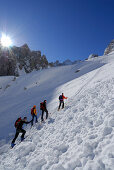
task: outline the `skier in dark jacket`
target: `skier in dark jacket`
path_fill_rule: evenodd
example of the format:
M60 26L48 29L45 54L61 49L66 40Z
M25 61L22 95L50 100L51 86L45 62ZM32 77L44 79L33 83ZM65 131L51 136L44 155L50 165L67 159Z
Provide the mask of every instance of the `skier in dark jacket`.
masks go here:
M64 107L64 99L67 99L69 97L65 97L63 93L61 93L63 94L59 96L59 100L60 104L59 103L58 112L60 109L62 103L62 110Z
M44 120L43 118L44 112L46 112L46 120L48 117L48 111L46 106L46 102L48 101L44 100L44 102L40 103L40 109L42 110L41 121L45 121Z
M21 133L22 133L21 137L21 141L25 140L24 139L24 136L26 132L23 128L22 129L23 124L28 124L32 122L30 120L28 123L27 118L28 117L24 117L24 119L19 118L15 123L16 131L16 133L14 139L12 140L11 147L14 147L15 145L15 141L17 138L20 132Z

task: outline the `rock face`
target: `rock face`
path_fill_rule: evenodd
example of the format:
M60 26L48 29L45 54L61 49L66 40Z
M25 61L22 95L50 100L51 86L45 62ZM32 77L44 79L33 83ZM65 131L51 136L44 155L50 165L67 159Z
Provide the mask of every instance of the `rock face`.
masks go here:
M89 59L93 58L98 57L98 54L90 54L88 58Z
M45 68L49 67L47 66L49 65L45 55L41 55L41 52L39 51L31 51L28 46L27 44L22 45L24 46L18 47L14 46L11 48L10 49L6 48L2 48L2 46L0 46L0 76L11 75L19 76L18 69L22 70L23 68L27 74L34 70L39 70Z
M2 49L1 45L0 48L0 76L13 75L18 76L18 73L16 63L16 59L12 51L11 50L7 50L7 48Z
M113 39L105 50L104 53L104 55L106 55L113 51L114 51L114 39Z

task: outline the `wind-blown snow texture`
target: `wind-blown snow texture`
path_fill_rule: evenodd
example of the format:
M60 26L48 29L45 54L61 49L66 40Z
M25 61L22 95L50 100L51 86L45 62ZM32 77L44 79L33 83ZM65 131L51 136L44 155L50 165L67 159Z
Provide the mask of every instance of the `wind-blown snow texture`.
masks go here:
M21 169L28 170L47 170L45 169L54 170L114 170L114 53L110 53L109 55L96 58L75 65L53 68L41 71L42 72L36 72L21 76L14 81L12 81L14 77L0 77L0 100L0 136L1 140L0 145L0 170L14 170L12 169L21 170ZM25 141L20 144L20 138L19 136L16 142L16 146L12 149L10 149L10 143L15 134L14 123L17 117L22 116L27 116L29 121L31 119L30 110L35 103L37 106L38 114L39 116L39 103L46 98L47 99L49 112L51 113L48 120L43 124L37 123L30 129L30 125L24 126L27 132ZM57 111L58 103L58 96L63 92L68 98L65 102L65 107L63 110ZM4 137L7 137L7 140L3 140ZM6 85L11 85L6 87Z

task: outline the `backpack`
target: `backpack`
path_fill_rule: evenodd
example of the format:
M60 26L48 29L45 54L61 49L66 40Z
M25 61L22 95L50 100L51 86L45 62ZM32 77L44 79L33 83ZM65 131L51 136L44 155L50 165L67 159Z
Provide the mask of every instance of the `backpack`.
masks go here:
M21 117L17 119L15 123L15 128L17 128L21 120L22 120Z
M59 100L63 100L63 96L61 94L59 97Z
M40 110L44 109L43 102L41 102L40 105Z
M31 111L31 115L35 114L34 113L34 108L32 108Z

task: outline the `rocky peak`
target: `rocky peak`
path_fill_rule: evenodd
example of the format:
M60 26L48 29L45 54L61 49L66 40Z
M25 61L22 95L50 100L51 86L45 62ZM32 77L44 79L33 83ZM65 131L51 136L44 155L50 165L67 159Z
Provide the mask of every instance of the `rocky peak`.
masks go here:
M110 52L114 51L114 38L109 44L107 48L105 49L104 54L105 55L109 54Z
M20 47L20 48L25 49L29 51L30 51L30 50L27 44L25 42L25 44Z
M49 67L47 66L49 65L45 55L41 55L41 52L39 51L31 51L28 46L27 44L22 45L24 46L18 47L14 46L10 49L6 48L8 49L3 48L5 49L0 48L0 76L4 75L16 75L16 77L19 73L18 72L18 66L20 70L23 69L24 69L26 73L28 73L34 70L38 70L41 69Z

